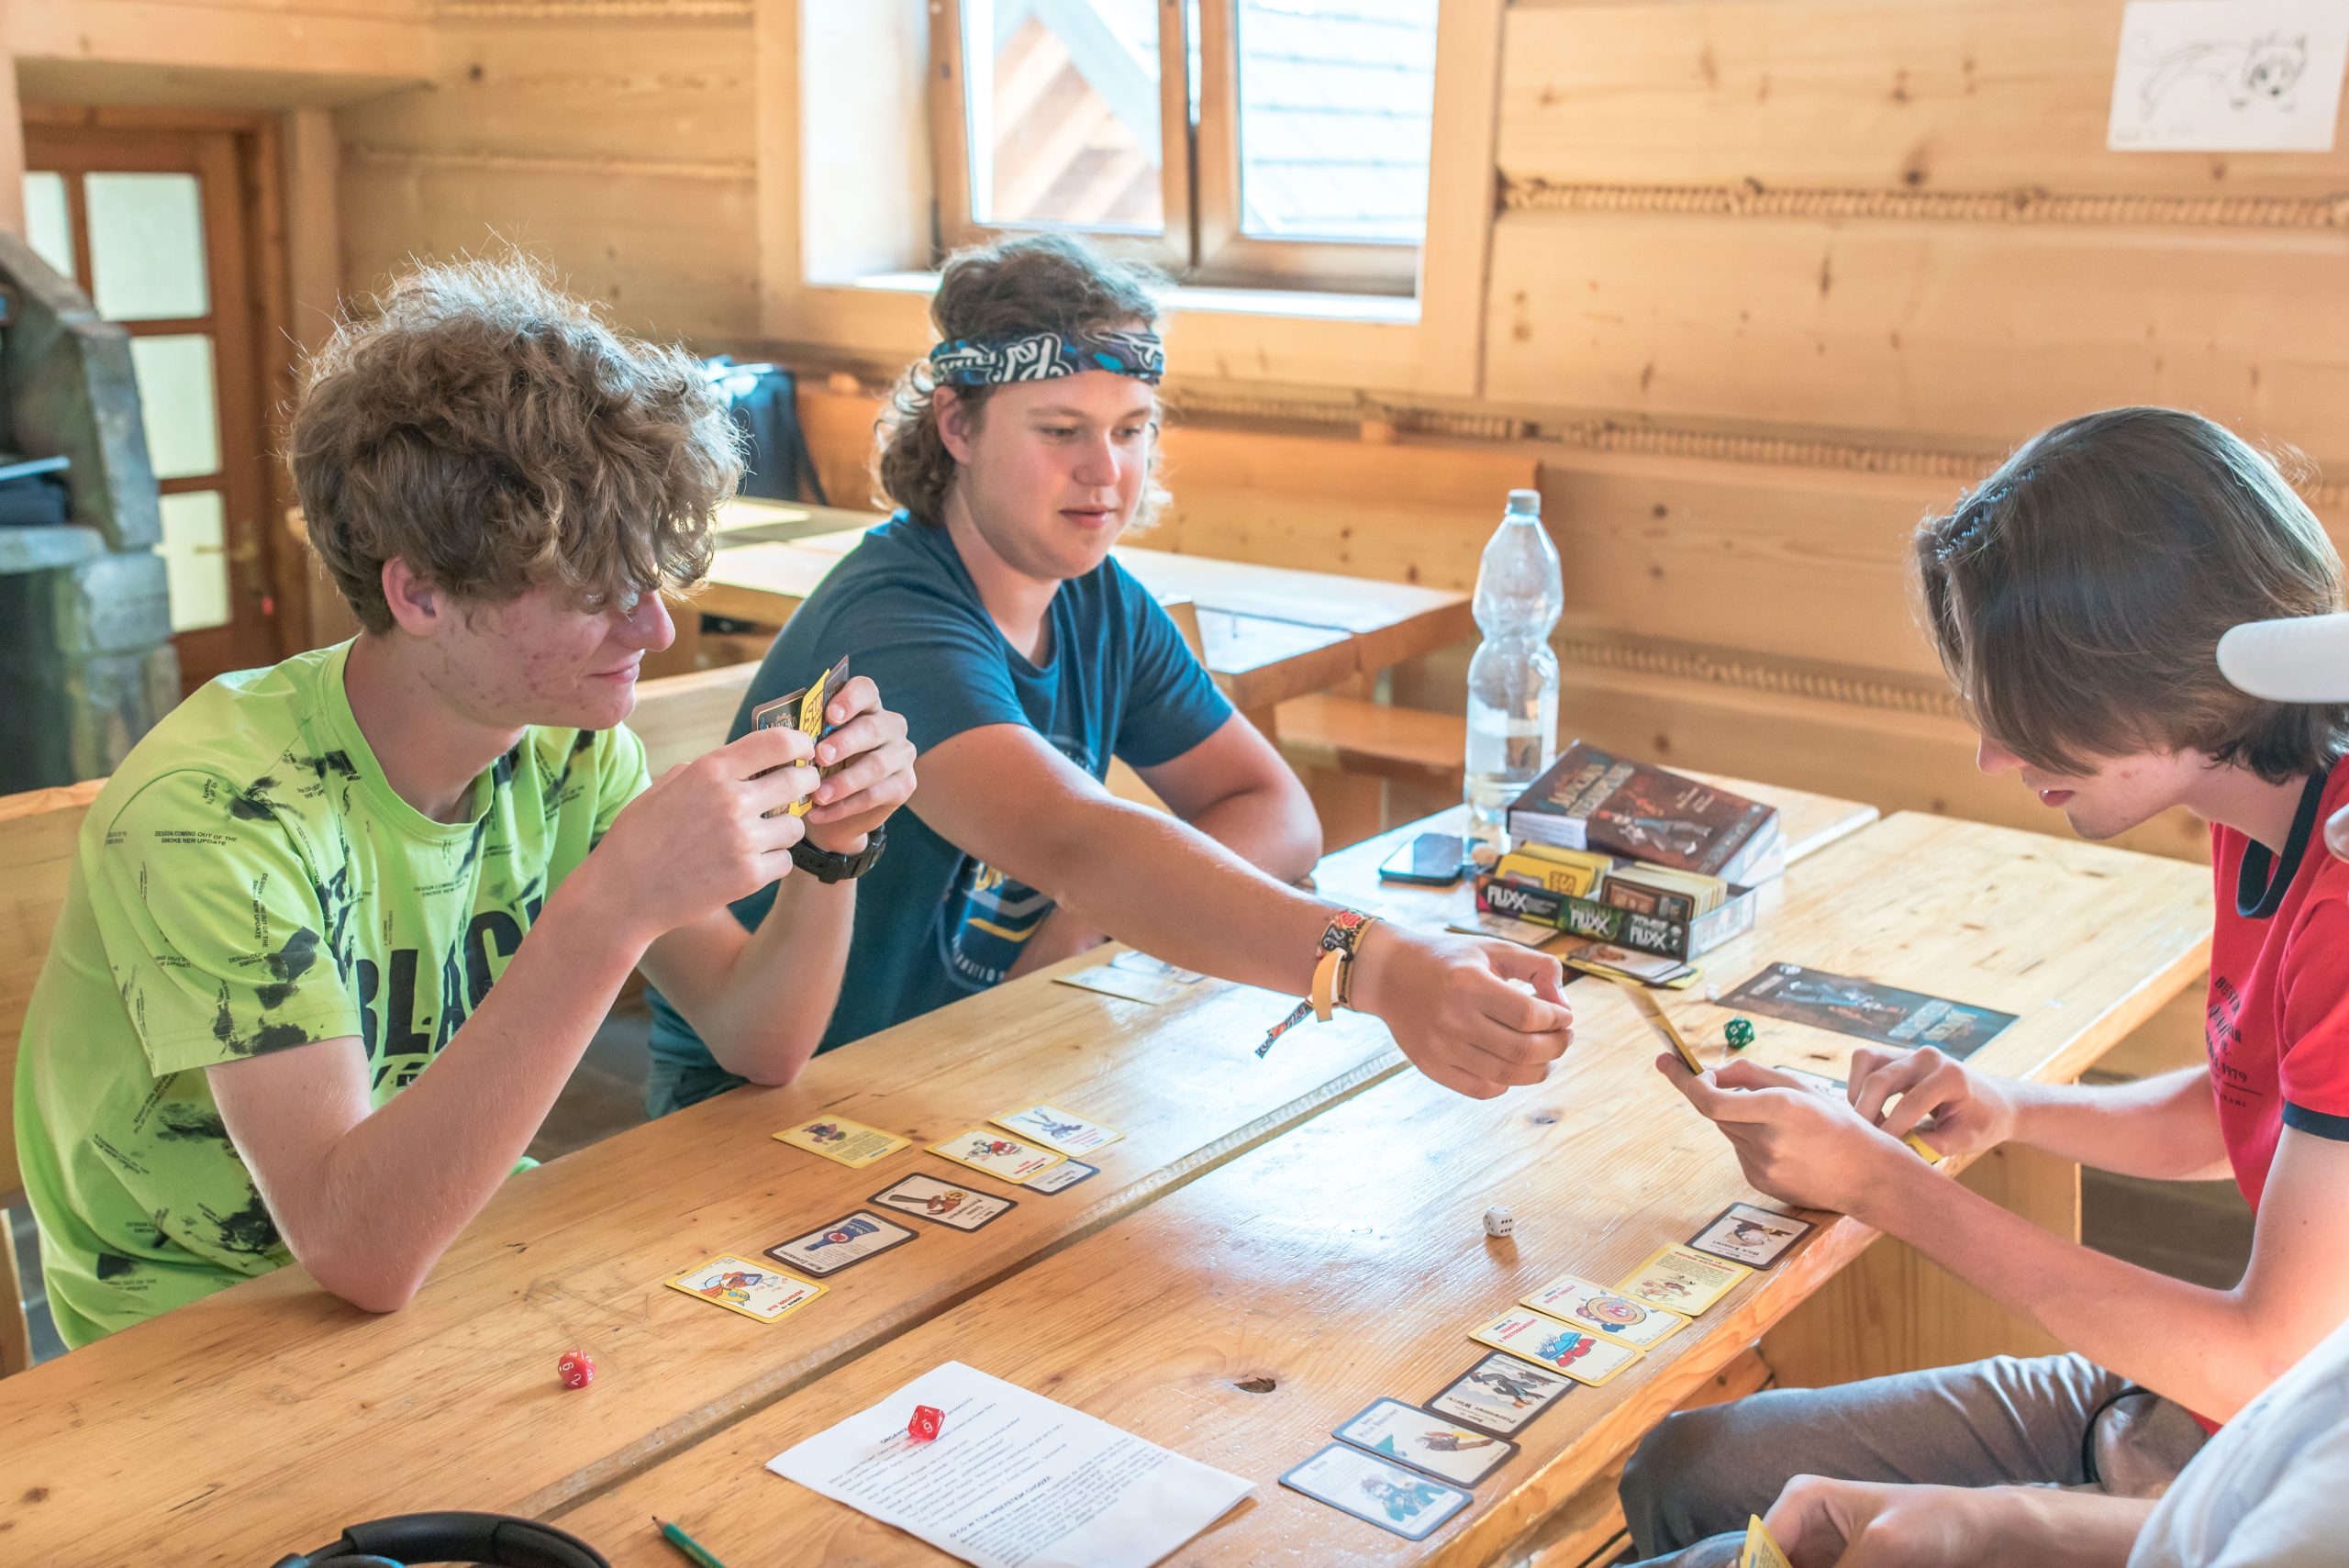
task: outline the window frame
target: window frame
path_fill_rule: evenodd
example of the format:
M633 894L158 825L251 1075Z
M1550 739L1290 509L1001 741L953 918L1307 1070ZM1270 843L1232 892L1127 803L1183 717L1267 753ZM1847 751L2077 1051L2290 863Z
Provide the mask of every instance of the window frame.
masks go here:
M1195 160L1198 172L1195 250L1186 281L1214 286L1282 288L1353 294L1408 295L1417 294L1424 234L1420 244L1315 239L1273 239L1244 232L1237 0L1199 0L1201 86Z
M1243 232L1238 68L1238 0L1197 0L1199 85L1197 124L1191 115L1189 11L1187 0L1157 0L1160 48L1160 118L1163 228L1156 235L1074 224L981 222L976 217L972 190L974 106L964 45L971 4L991 6L996 0L931 0L929 113L937 206L934 262L958 248L1033 232L1077 233L1114 250L1155 262L1184 283L1212 287L1410 296L1418 292L1424 239L1420 244L1262 237Z
M929 42L931 92L929 106L937 207L935 262L953 250L1030 232L1079 233L1179 273L1188 268L1193 217L1192 149L1189 132L1188 53L1184 0L1157 0L1160 50L1161 192L1163 224L1160 233L1064 224L982 223L976 217L973 188L973 124L975 104L966 72L966 0L932 0ZM1177 123L1185 128L1180 137L1167 134ZM976 0L990 8L996 0Z

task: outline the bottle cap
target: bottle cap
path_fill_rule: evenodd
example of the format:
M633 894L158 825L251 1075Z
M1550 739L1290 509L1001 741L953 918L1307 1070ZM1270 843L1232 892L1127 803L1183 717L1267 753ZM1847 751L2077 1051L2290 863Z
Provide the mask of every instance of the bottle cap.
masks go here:
M1541 507L1541 494L1539 489L1513 489L1508 492L1508 510L1511 513L1522 513L1539 517Z

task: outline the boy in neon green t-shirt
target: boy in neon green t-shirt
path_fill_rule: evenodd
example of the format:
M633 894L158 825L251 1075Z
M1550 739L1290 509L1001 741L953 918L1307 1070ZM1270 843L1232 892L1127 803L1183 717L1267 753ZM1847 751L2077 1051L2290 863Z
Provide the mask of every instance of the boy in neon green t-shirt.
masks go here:
M163 718L99 794L82 830L65 907L27 1019L18 1070L17 1137L60 1331L75 1346L292 1260L358 1307L396 1308L517 1163L629 971L640 964L753 1081L787 1082L812 1053L836 998L859 872L912 784L910 746L868 681L852 681L827 711L841 726L816 752L795 729L758 731L648 784L642 746L625 728L639 660L674 636L658 592L694 581L707 563L709 521L740 470L724 413L685 355L622 339L516 263L466 263L403 278L373 318L345 326L311 364L293 430L293 466L314 543L364 628L355 641L213 682ZM783 875L773 917L745 932L727 905ZM765 812L812 793L807 817ZM819 786L809 762L846 763Z

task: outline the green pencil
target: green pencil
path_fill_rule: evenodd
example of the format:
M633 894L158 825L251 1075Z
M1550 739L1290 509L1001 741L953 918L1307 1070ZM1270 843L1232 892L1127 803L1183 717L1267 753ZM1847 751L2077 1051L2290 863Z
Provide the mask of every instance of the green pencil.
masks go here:
M724 1564L676 1525L662 1520L656 1515L652 1519L662 1536L697 1568L725 1568Z

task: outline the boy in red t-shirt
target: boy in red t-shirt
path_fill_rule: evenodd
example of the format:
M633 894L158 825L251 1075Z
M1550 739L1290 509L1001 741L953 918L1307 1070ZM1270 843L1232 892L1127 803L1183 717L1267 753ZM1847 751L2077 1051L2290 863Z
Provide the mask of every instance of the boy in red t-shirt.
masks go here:
M2176 410L2124 407L2065 422L2030 440L1953 510L1921 526L1915 544L1930 630L1979 735L1984 771L2012 771L2087 839L2107 840L2178 805L2210 821L2218 892L2208 1031L2210 1063L2131 1084L2096 1087L1998 1081L1932 1050L1855 1051L1847 1106L1752 1062L1694 1075L1671 1058L1658 1066L1730 1138L1756 1189L1794 1205L1845 1212L1909 1244L2076 1352L2027 1361L2009 1358L1816 1390L1779 1390L1665 1420L1626 1466L1621 1496L1638 1550L1707 1563L1797 1475L1959 1485L2054 1485L2148 1496L2167 1485L2205 1438L2349 1315L2349 868L2321 852L2320 824L2349 803L2349 705L2253 697L2221 677L2215 651L2231 627L2340 609L2341 564L2321 526L2270 462L2216 424ZM2217 1290L2151 1273L2045 1231L1938 1173L1899 1141L1929 1118L1928 1143L1966 1154L2011 1140L2124 1175L2184 1180L2232 1174L2257 1213L2253 1259L2237 1286Z

